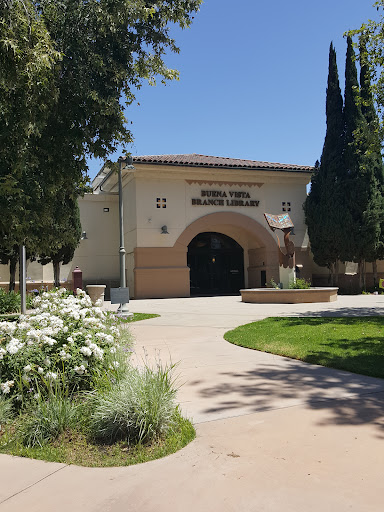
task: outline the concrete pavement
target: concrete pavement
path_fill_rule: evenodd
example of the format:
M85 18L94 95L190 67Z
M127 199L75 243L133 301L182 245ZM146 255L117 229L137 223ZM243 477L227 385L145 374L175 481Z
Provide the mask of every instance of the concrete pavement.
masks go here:
M383 509L382 475L384 459L384 381L303 363L234 346L222 339L225 330L266 316L384 314L384 299L380 296L346 296L333 303L289 305L242 304L239 297L227 297L131 301L130 309L135 312L160 313L161 317L134 324L130 327L136 339L136 359L139 365L142 357L177 362L180 384L179 397L183 410L196 423L197 439L183 450L164 459L129 468L92 469L0 456L0 511L19 511L27 508L31 511L141 511L269 511L360 511L375 512Z

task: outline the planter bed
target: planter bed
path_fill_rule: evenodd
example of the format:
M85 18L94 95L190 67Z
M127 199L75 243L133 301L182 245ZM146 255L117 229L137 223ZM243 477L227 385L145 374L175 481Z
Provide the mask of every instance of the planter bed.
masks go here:
M243 302L254 303L276 303L283 304L306 303L331 302L337 300L338 287L316 287L318 288L300 289L286 289L264 288L253 288L240 290Z

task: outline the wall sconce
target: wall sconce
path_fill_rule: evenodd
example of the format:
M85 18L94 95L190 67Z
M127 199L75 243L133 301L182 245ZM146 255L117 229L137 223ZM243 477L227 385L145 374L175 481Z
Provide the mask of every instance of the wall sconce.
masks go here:
M133 165L133 157L130 155L125 156L127 157L120 157L118 160L120 167L121 170L135 170L135 168Z
M80 240L86 240L88 239L87 234L84 230L81 235Z
M161 227L161 234L169 234L169 232L167 230L167 226L165 225Z

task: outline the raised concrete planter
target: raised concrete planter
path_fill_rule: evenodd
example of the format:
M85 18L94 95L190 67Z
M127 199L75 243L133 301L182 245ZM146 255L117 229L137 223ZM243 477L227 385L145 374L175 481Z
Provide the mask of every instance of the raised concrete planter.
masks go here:
M87 292L90 297L93 304L95 304L100 298L103 302L104 301L104 297L106 285L87 285L86 288L87 288Z
M329 302L336 301L338 288L328 287L317 287L319 288L299 289L286 289L260 288L244 289L240 290L243 302L254 303L275 303L284 304L307 303Z

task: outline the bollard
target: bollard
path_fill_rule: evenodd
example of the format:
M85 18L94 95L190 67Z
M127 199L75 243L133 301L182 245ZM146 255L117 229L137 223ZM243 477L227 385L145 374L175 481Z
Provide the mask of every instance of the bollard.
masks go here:
M72 285L74 293L76 293L76 291L78 288L83 289L82 275L82 271L76 265L76 267L72 273Z

